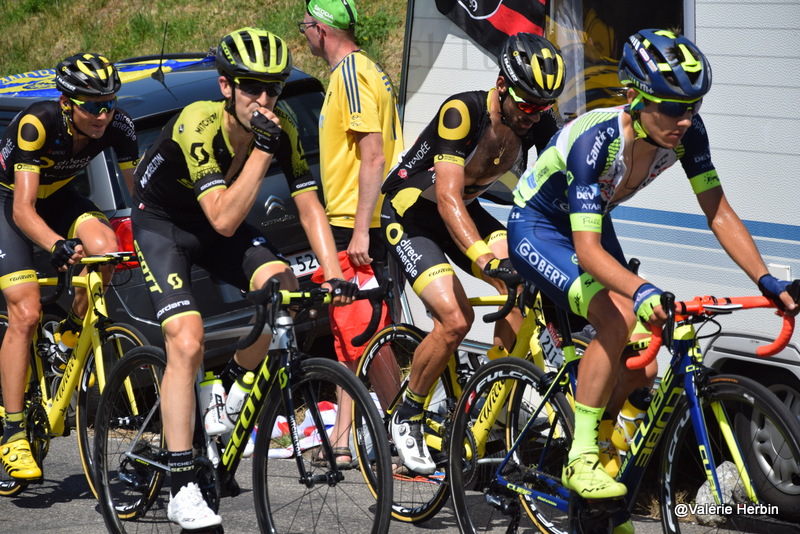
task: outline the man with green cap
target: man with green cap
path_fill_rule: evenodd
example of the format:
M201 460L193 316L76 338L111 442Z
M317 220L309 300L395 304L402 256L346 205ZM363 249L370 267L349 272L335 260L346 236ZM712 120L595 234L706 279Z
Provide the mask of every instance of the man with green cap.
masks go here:
M365 54L356 44L354 29L359 17L353 0L308 0L304 21L299 23L299 29L306 37L312 54L325 60L331 68L331 75L319 122L321 179L327 214L338 250L347 252L351 264L355 267L384 263L386 251L380 228L381 185L385 176L398 160L403 148L401 128L394 90L390 79L381 66ZM344 357L339 358L353 370L357 362ZM340 413L345 414L347 399L340 399ZM364 320L364 327L369 321L368 315Z

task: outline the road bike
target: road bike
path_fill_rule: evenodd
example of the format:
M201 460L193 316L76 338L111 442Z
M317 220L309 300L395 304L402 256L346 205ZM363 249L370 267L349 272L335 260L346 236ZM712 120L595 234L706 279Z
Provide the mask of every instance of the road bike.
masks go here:
M56 302L65 293L71 295L75 287L87 290L89 304L76 345L62 370L57 366L62 363L54 336L60 318L50 314L43 314L36 329L30 351L30 362L25 394L25 412L27 432L33 456L44 472L44 462L51 438L69 435L74 427L78 433L78 445L83 470L92 492L97 493L92 477L93 473L92 447L94 415L110 369L129 349L147 344L143 335L133 327L110 320L106 307L101 267L122 265L136 257L132 253L121 252L85 257L76 265L55 277L39 277L38 282L41 287L55 287L52 292L41 297L43 308ZM32 481L18 481L1 472L0 477L0 496L14 496L25 490ZM8 326L8 316L0 311L0 344ZM6 415L0 391L0 419ZM86 267L85 275L74 274L77 270Z
M392 515L397 520L420 524L434 517L447 502L450 491L447 474L447 447L455 406L462 393L462 389L474 372L490 359L506 354L515 358L528 359L543 367L555 357L560 340L549 317L551 313L537 288L526 284L519 295L516 288L509 288L506 295L479 296L468 299L473 307L500 307L497 311L485 315L483 319L487 324L506 316L515 305L522 310L523 321L516 338L516 343L510 354L494 349L490 345L466 341L458 352L450 358L446 369L433 386L424 403L423 430L428 447L437 466L436 473L422 476L399 465L399 458L394 458L393 494ZM375 334L365 348L355 373L378 398L383 414L384 425L388 430L392 415L401 402L406 386L414 352L427 333L412 324L394 322ZM580 354L589 341L583 334L568 336L566 343L577 348ZM504 433L493 433L490 448L504 449ZM495 419L501 415L499 411L491 416Z
M237 343L240 349L252 344L267 324L272 330L272 340L267 356L255 372L256 379L228 439L206 435L203 423L195 424L194 444L198 484L211 509L218 510L220 497L240 494L235 477L248 439L258 423L253 460L253 487L258 529L263 532L326 532L332 529L356 532L384 533L389 528L391 496L391 469L388 442L376 405L363 384L344 366L332 360L301 354L296 345L291 311L298 313L331 300L325 290L297 291L279 290L277 281L271 279L264 289L248 293L248 298L255 306L255 323L248 335ZM106 525L111 532L131 532L176 529L165 516L169 498L167 452L161 418L160 387L167 360L162 349L143 347L130 352L113 370L98 409L95 444L96 478L102 490L98 496ZM333 446L339 436L328 435L323 410L324 403L336 403L339 388L352 397L354 427L345 428L355 461L351 470L337 464ZM380 303L387 286L359 293L373 302L373 316L369 327L374 331L380 318ZM196 422L203 421L198 407ZM287 433L276 430L287 426Z
M566 358L559 370L546 372L529 361L507 357L480 368L465 387L455 411L448 457L448 472L460 532L513 532L534 526L547 533L609 533L629 519L647 467L656 458L658 497L664 532L680 533L687 515L705 521L710 531L720 526L743 532L796 531L800 516L800 423L769 389L746 377L732 374L719 374L703 366L699 331L705 324L720 329L717 317L745 309L776 307L770 299L761 296L728 298L700 297L688 302L662 301L669 316L663 336L671 357L642 422L634 434L616 477L629 488L623 499L590 501L579 498L562 485L561 473L575 431L569 395L574 389L578 357ZM783 328L775 343L758 347L758 354L766 356L782 351L793 333L794 318L783 316ZM642 355L626 359L626 366L642 368L656 356L662 337L656 330ZM483 447L488 432L503 432L506 440L504 449L497 455ZM505 407L505 417L495 418L499 403ZM800 281L792 283L795 299L800 291Z

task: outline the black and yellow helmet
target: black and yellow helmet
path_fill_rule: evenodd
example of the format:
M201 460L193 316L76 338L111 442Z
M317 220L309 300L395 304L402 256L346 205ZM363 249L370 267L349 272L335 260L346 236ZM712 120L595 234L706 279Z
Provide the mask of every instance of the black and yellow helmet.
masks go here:
M292 59L290 50L284 41L276 35L266 30L249 27L245 27L230 33L222 38L216 51L216 65L220 74L231 79L243 77L266 81L277 81L284 82L290 75L292 68Z
M508 84L519 97L528 100L535 98L541 100L554 100L562 93L565 83L565 65L560 50L548 40L538 35L530 33L519 33L509 37L503 47L498 59L502 74Z
M58 90L68 97L93 96L108 96L116 94L122 85L117 71L113 64L105 57L89 53L80 53L62 60L56 67L55 83Z

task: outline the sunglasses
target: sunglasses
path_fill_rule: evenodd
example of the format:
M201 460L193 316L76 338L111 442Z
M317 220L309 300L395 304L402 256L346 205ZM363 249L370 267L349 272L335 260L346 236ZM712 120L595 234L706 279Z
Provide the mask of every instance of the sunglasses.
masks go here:
M685 101L675 101L659 99L646 94L640 93L644 99L657 103L658 107L658 112L672 118L678 118L683 117L686 113L691 111L694 116L699 112L703 99L701 98L697 100L689 102Z
M99 116L103 113L110 113L115 110L117 103L117 99L116 97L111 100L105 101L90 101L84 102L70 97L70 101L82 110L87 113L95 116Z
M284 86L284 82L266 82L253 79L241 78L235 78L234 81L238 86L240 90L248 95L257 97L266 92L269 97L277 97L282 93Z
M299 22L298 25L299 32L304 35L308 28L309 28L317 26L318 22L314 21L310 22Z
M527 114L543 113L553 107L554 102L540 103L530 103L517 96L512 87L508 87L508 91L519 110Z

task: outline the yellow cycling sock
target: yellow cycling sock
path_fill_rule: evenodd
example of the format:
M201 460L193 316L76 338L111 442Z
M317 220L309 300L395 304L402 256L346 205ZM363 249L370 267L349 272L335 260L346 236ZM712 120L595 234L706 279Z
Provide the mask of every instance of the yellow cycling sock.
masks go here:
M575 401L575 434L568 458L570 462L581 455L591 453L598 454L598 447L597 440L599 424L604 411L604 407L590 407Z

